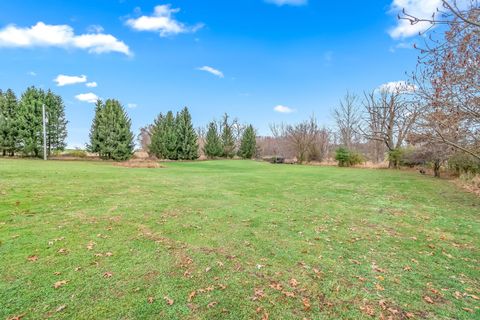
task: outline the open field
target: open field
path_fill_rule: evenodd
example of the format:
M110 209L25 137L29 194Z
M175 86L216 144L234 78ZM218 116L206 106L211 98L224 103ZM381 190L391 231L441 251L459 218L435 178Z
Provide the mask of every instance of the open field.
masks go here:
M480 319L480 199L459 189L449 182L402 171L275 165L250 161L218 161L165 164L166 168L136 169L114 166L110 163L19 160L0 160L0 319L23 315L24 319L44 318L111 319L369 319L373 316L397 319Z

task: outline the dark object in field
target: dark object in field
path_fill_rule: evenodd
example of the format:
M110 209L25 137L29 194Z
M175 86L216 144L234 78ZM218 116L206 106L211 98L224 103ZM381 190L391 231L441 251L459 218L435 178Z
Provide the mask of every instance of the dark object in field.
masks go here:
M266 156L261 159L264 161L265 161L269 162L273 164L281 164L285 163L285 158L281 156Z
M426 170L424 169L419 169L419 172L423 175L427 174L426 173Z

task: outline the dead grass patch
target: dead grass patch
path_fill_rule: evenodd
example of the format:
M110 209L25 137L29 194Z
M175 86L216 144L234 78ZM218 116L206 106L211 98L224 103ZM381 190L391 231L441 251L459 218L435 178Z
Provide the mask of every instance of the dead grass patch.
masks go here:
M115 162L114 165L117 166L131 168L164 168L164 166L160 165L158 162L150 160L142 160L134 159L129 161L121 162Z

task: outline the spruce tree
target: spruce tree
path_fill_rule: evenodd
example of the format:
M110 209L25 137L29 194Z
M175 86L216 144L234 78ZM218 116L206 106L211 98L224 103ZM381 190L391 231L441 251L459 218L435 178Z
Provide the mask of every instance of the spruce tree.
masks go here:
M249 125L244 131L242 136L241 143L239 149L239 156L243 158L244 159L250 159L255 155L256 151L256 138L255 131L252 125Z
M166 118L161 112L155 120L151 132L151 141L149 147L149 152L155 156L160 159L166 159L167 152L165 146L165 124Z
M44 99L44 91L31 86L22 95L18 110L18 118L17 127L19 131L19 142L21 151L25 155L31 155L37 157L41 155L43 138L42 131L42 106Z
M232 126L229 122L228 120L228 116L225 112L221 126L222 130L221 137L222 146L223 150L223 154L222 154L224 157L233 158L235 154L235 140L233 135Z
M102 137L103 137L100 133L100 129L104 107L103 109L103 103L101 100L97 100L95 107L94 117L90 131L89 136L90 142L87 146L87 150L93 153L99 153L102 148L103 142Z
M177 146L178 148L177 138L178 140L176 129L176 119L172 111L168 111L165 117L164 130L163 144L164 142L165 158L167 159L174 160L178 160Z
M180 160L193 160L198 158L198 138L196 133L193 127L191 116L186 106L178 115L177 113L176 122L177 144L177 158Z
M47 124L46 128L47 134L47 151L49 156L53 151L65 150L63 149L67 146L65 141L67 134L67 121L65 117L65 107L63 101L61 97L48 90L45 96L44 100L46 111Z
M128 116L123 107L117 100L110 99L103 103L100 101L97 102L95 114L90 134L90 140L89 150L93 152L98 152L100 156L105 159L122 160L126 160L130 158L133 153L134 144L133 141L134 137L131 131L131 121Z
M208 129L205 140L204 151L205 155L209 158L213 158L222 156L223 152L222 144L220 139L215 121L213 121L209 123Z

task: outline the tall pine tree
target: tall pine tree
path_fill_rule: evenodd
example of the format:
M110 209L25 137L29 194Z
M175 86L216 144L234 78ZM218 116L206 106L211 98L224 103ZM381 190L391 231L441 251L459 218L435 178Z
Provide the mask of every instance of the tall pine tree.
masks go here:
M44 100L46 111L47 124L46 128L47 134L47 150L48 156L54 151L64 150L66 146L65 140L67 135L67 121L65 117L65 107L63 101L61 97L48 90L45 96Z
M250 159L255 155L256 151L256 138L255 131L252 125L249 125L244 131L242 137L241 142L238 153L241 158L245 159Z
M134 145L133 141L134 137L131 128L131 121L128 116L123 107L117 100L110 99L103 103L99 100L96 105L95 114L90 133L90 139L89 150L93 152L97 152L99 156L105 159L122 160L126 160L132 157Z
M204 146L204 151L205 155L209 158L212 158L221 157L223 153L222 143L218 133L217 125L215 121L213 121L209 123Z
M177 145L177 158L180 160L193 160L198 158L198 138L192 124L192 119L187 107L184 107L181 112L177 114L176 121Z
M167 154L165 146L165 126L166 118L161 112L155 120L151 130L151 139L149 147L149 152L155 156L160 159L166 159Z
M18 122L17 127L19 131L19 141L21 150L24 155L39 157L42 153L42 145L43 141L42 128L42 103L43 105L45 95L43 90L33 87L30 87L22 94L17 118Z
M232 126L228 119L229 118L227 114L225 112L221 125L221 130L222 128L221 137L223 150L223 154L222 154L224 157L233 158L235 154L235 140L233 134Z

